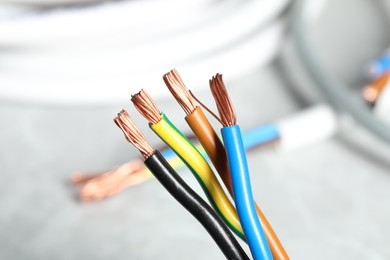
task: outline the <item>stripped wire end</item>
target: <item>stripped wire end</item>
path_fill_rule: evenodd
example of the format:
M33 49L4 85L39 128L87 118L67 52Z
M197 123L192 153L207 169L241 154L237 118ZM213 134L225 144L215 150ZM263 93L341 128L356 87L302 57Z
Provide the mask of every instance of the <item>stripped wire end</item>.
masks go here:
M80 185L81 187L79 194L80 200L84 202L98 201L119 193L127 188L144 182L151 178L151 176L146 169L141 160L134 160L121 165L108 171L101 173L75 173L71 178L72 183L76 185Z
M131 100L133 103L135 107L140 113L141 115L147 119L149 123L155 124L159 122L162 118L161 113L154 101L152 99L146 91L142 89L140 92L131 96Z
M132 120L126 110L122 110L114 120L114 121L117 125L123 132L127 140L137 148L145 159L150 157L153 153L154 151L149 144L144 136L137 127Z
M213 76L209 83L211 91L216 103L217 109L219 113L221 122L224 127L236 125L237 121L235 111L222 78L222 75L218 73L216 76Z
M221 123L222 123L219 117L206 106L189 90L185 87L184 83L181 78L176 69L174 69L164 75L163 78L165 83L172 94L186 113L188 115L194 112L196 108L195 101Z
M186 113L188 115L192 113L195 109L196 107L193 98L190 93L185 86L185 85L179 74L176 69L174 69L164 75L163 78L164 81L169 90L180 105Z

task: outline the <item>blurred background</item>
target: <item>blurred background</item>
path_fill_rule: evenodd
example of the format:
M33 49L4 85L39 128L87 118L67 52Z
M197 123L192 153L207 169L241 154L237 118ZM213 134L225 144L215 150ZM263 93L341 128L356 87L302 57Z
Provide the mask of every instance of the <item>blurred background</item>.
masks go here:
M241 127L246 130L267 123L276 123L281 129L280 139L276 144L251 150L248 155L254 194L292 259L390 259L390 204L386 201L390 196L390 90L387 80L390 38L389 30L390 6L387 0L295 0L195 0L189 1L167 0L2 0L0 8L0 259L225 259L218 248L196 220L177 204L155 179L126 189L117 195L100 201L87 203L79 200L79 189L69 180L75 172L96 172L105 171L139 157L139 153L127 142L112 120L122 108L126 108L153 145L159 148L162 144L150 131L146 122L133 108L129 97L143 88L149 92L159 106L184 133L191 133L184 119L185 114L164 85L162 75L174 68L178 70L187 86L206 104L216 110L208 86L208 80L218 72L222 73L236 110ZM200 187L186 168L178 173L204 197ZM379 97L372 101L372 88Z

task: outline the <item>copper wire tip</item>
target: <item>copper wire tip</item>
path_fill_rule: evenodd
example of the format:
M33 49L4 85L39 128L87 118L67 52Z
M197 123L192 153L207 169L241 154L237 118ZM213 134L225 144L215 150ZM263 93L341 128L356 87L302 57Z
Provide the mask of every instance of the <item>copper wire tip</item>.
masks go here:
M118 116L114 118L114 121L124 134L127 140L131 143L138 149L145 159L149 157L153 154L153 150L149 144L144 136L137 127L132 120L126 110L122 109L118 115Z
M131 96L131 100L136 108L144 118L146 118L150 123L155 124L159 122L162 119L160 111L155 103L146 91L142 89L140 92Z
M209 81L209 83L211 91L216 103L217 109L219 113L221 122L225 127L227 126L231 126L236 125L237 121L235 111L222 78L222 75L218 73Z
M187 115L191 113L195 110L196 107L193 99L190 93L185 86L185 85L179 74L176 69L174 69L169 72L165 74L164 73L163 79L165 83L169 90L180 105L186 113Z

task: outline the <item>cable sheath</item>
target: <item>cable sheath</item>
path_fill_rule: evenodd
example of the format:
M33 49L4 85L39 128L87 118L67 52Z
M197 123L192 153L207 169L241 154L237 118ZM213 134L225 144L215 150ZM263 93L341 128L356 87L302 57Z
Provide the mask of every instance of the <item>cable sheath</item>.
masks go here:
M227 259L236 259L238 260L249 259L248 257L230 231L219 217L207 203L194 191L190 188L168 163L160 153L159 151L155 151L152 155L145 160L145 164L149 170L153 173L158 180L171 195L189 212L199 221L211 236L224 254Z
M233 187L234 199L236 203L237 212L249 246L255 260L266 260L273 259L269 246L257 215L253 198L248 167L243 143L240 128L237 124L233 126L225 127L221 129L222 136L224 141L229 163L229 167L231 172L231 176Z

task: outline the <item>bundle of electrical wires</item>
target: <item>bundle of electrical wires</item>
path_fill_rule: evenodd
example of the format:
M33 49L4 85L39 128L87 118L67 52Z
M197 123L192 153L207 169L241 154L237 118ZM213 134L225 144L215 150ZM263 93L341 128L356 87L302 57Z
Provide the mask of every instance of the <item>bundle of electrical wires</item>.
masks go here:
M185 118L187 122L197 137L204 148L211 161L217 170L223 182L231 195L233 195L233 188L229 170L228 161L224 146L200 107L195 106L193 98L190 93L185 87L184 83L176 70L172 70L163 77L168 88L187 114ZM276 259L287 259L288 257L281 243L264 215L256 203L256 210L266 235L272 252ZM208 109L209 112L212 112Z
M164 114L160 112L156 105L147 93L143 89L140 92L132 96L132 100L136 108L148 121L151 128L181 159L184 162L194 175L203 189L207 197L214 208L234 232L243 239L246 239L240 225L239 219L233 205L224 191L213 171L201 154L193 145L171 122Z
M198 204L206 204L199 202L199 198L185 199L184 192L193 194L172 168L166 160L162 161L163 157L160 153L153 152L143 136L136 128L125 111L120 112L115 121L125 134L127 140L135 145L144 157L146 166L151 172L176 199L201 222L217 243L228 259L245 259L245 254L235 241L231 239L231 234L219 227L215 228L215 225L222 223L225 229L229 228L238 236L248 244L254 259L290 259L278 238L260 209L254 202L247 168L245 168L244 145L241 140L241 150L232 150L229 141L225 141L225 147L199 107L195 107L194 102L190 92L186 90L183 82L177 71L173 70L163 77L168 87L188 115L186 119L206 152L216 168L223 182L230 194L226 194L218 179L206 160L189 139L184 136L157 106L144 89L133 95L131 99L135 107L147 120L150 127L172 150L191 171L200 184L210 203L213 208L212 212L216 214L208 224L202 223L211 213L207 210L207 217L198 215L199 212L205 212L205 209L198 209ZM180 184L167 182L167 179L174 179ZM221 232L216 235L215 230L211 230L210 225ZM213 96L218 100L218 96L212 87ZM176 193L181 190L185 190L182 195ZM234 200L235 206L231 203L231 195ZM271 242L272 253L269 245L267 241ZM220 241L218 235L225 239ZM221 112L220 115L230 116ZM262 228L266 230L267 238ZM218 77L220 85L222 79ZM226 134L222 131L224 139ZM210 81L211 85L215 79Z
M133 171L129 175L123 174L124 170L120 170L121 174L117 174L113 171L112 175L119 176L114 185L123 182L125 186L133 181L138 182L142 177L154 175L175 198L202 223L215 240L217 236L211 231L209 226L203 223L204 217L198 216L191 203L201 204L196 198L183 201L181 196L175 194L175 189L169 184L165 183L165 178L178 180L180 178L174 171L185 165L193 174L202 188L212 208L211 210L223 224L225 229L218 228L224 238L229 237L229 247L233 247L233 253L224 248L228 243L216 241L228 259L244 259L245 257L235 243L231 241L226 229L230 230L247 243L254 259L267 259L285 260L289 257L281 242L262 211L253 198L252 189L245 151L259 145L270 143L274 144L285 149L300 145L296 142L287 141L291 139L298 140L305 134L305 140L314 141L331 135L335 129L335 116L328 107L320 106L293 118L276 123L263 125L246 132L242 135L239 127L236 123L236 116L221 75L219 73L209 81L211 92L216 101L219 117L196 98L192 92L186 88L180 75L176 70L172 70L163 76L163 80L174 97L186 113L185 119L199 141L196 145L179 130L157 106L149 94L144 89L131 96L131 100L137 110L148 122L150 128L169 148L160 153L153 152L142 135L132 122L126 112L122 111L115 120L125 134L126 138L138 148L146 160L145 163L151 174L139 167L139 161L130 162L135 165ZM224 126L221 131L223 143L203 112L202 107L213 116ZM96 199L103 198L105 194L94 192L92 187L89 196L94 194ZM221 179L222 185L212 169L208 164L208 160L213 164ZM106 181L104 177L95 183L86 183L97 186ZM161 169L152 163L164 166L169 169ZM304 128L309 125L306 133L301 133ZM316 120L325 123L326 127L321 123L315 124ZM284 142L281 136L287 136ZM105 191L113 192L112 188ZM180 179L179 183L186 184ZM320 129L313 129L314 125ZM311 131L316 133L310 136ZM194 104L199 103L200 107ZM160 175L161 170L164 174Z
M244 260L249 259L246 254L237 241L219 217L201 197L186 184L164 158L158 150L153 150L145 138L135 125L125 110L122 110L114 120L115 122L125 135L126 139L136 147L145 159L144 163L169 193L185 208L198 220L209 233L225 255L227 259Z

